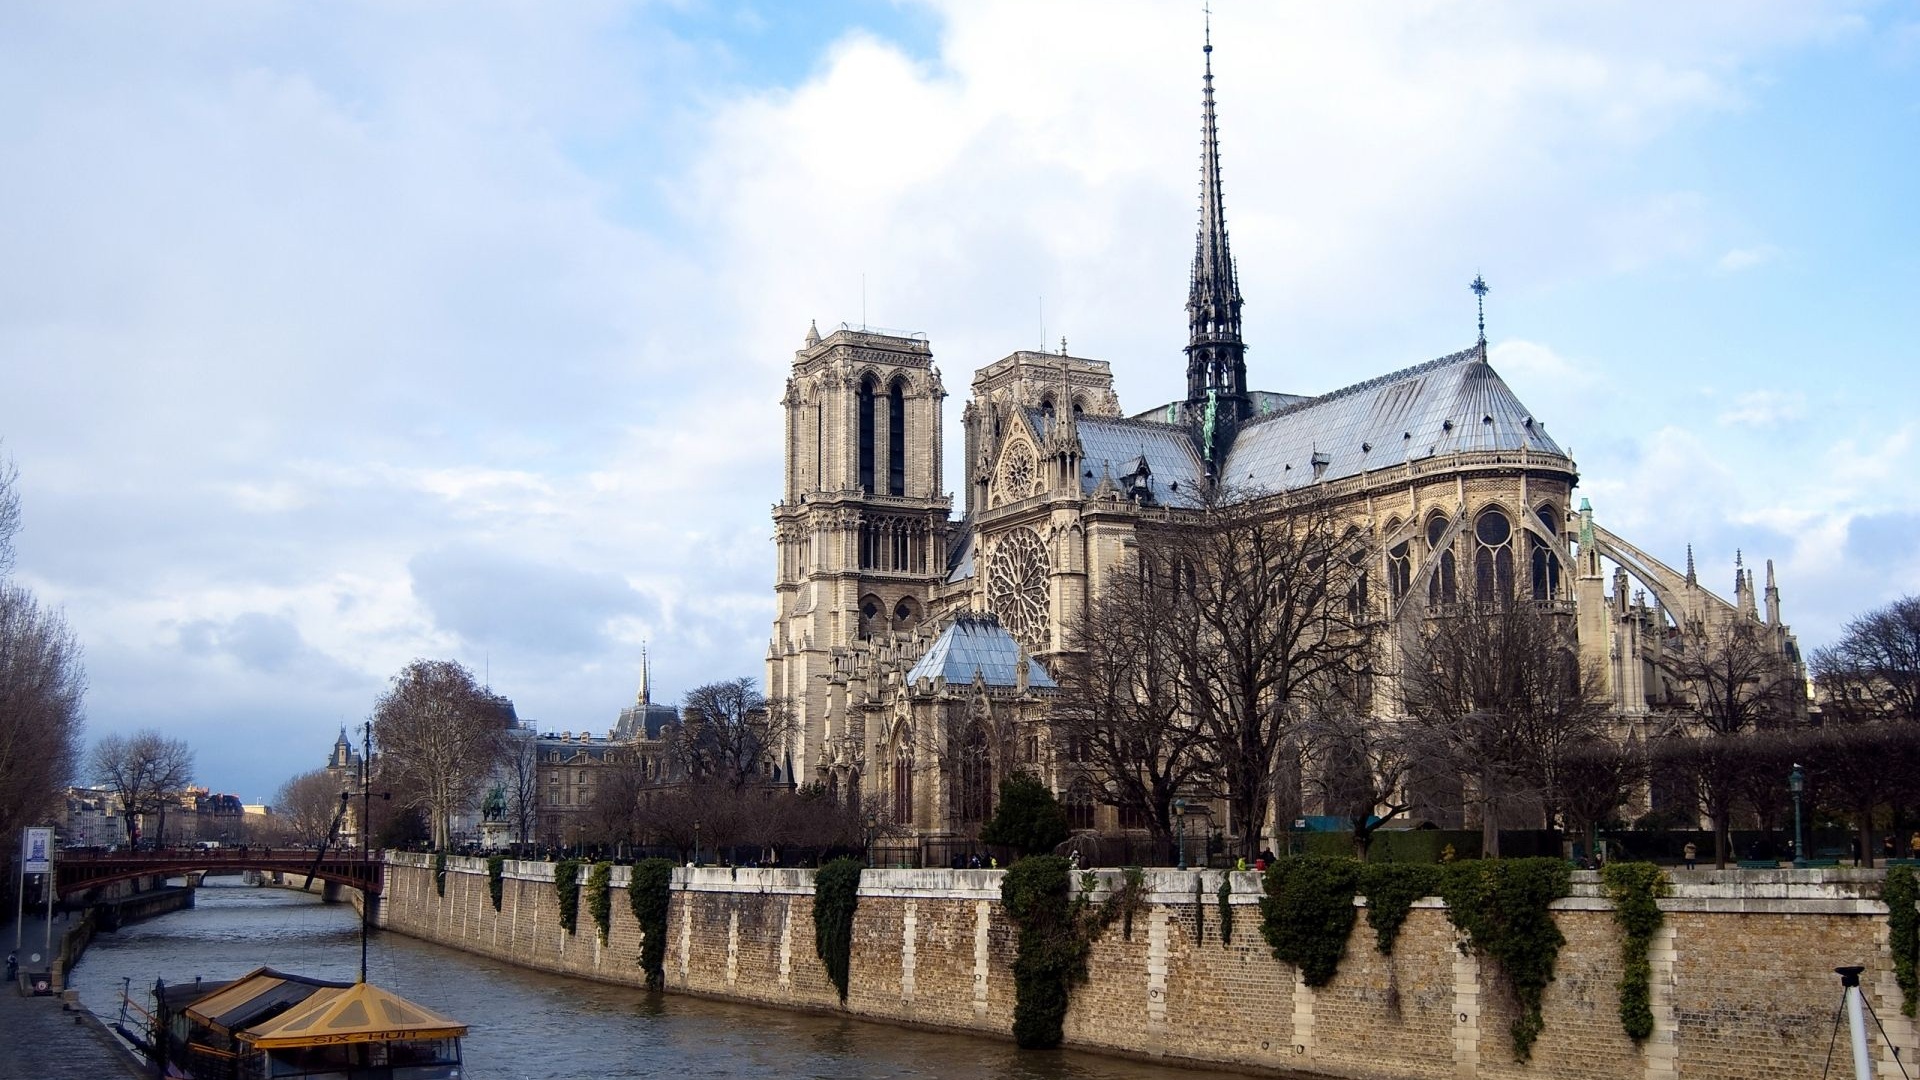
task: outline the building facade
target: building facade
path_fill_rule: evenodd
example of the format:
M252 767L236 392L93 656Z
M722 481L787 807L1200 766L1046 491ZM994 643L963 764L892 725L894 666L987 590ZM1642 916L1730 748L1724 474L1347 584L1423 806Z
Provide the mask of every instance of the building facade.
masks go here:
M824 337L810 327L786 383L786 473L782 501L774 508L776 613L767 658L768 695L791 699L799 719L792 757L796 776L859 797L899 829L927 836L966 836L983 818L982 785L1016 768L1037 771L1067 799L1078 824L1125 825L1085 811L1086 796L1048 738L1049 667L1068 650L1070 627L1132 550L1141 523L1194 512L1220 491L1262 496L1308 492L1346 521L1372 587L1361 595L1376 620L1405 628L1456 605L1513 595L1574 622L1583 663L1600 674L1623 732L1684 707L1689 689L1676 681L1674 660L1687 634L1747 621L1805 682L1769 563L1762 614L1752 571L1739 565L1731 602L1702 587L1691 563L1679 572L1601 526L1585 500L1576 503L1577 465L1490 365L1484 330L1468 347L1357 384L1311 395L1250 388L1237 273L1226 226L1209 44L1203 86L1200 220L1187 300L1188 328L1186 398L1128 414L1104 360L1019 350L976 371L962 412L965 512L955 519L940 476L943 385L927 339L842 326ZM1391 655L1375 667L1388 682L1375 700L1394 703Z

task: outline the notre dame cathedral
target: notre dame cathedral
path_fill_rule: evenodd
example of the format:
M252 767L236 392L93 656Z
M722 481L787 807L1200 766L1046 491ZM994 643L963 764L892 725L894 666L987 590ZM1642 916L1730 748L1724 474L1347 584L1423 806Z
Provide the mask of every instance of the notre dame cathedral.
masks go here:
M1099 802L1089 780L1055 754L1047 730L1052 664L1068 646L1067 631L1108 568L1119 565L1142 518L1197 509L1213 484L1274 493L1312 489L1361 531L1374 582L1368 601L1386 621L1420 620L1435 606L1512 592L1573 616L1583 662L1600 673L1621 727L1631 730L1681 699L1669 657L1683 631L1749 620L1803 679L1796 643L1782 622L1770 563L1761 601L1752 571L1736 564L1731 602L1700 586L1690 550L1680 572L1600 526L1584 499L1575 505L1576 464L1488 363L1485 336L1463 350L1318 395L1250 390L1241 325L1242 300L1225 223L1209 42L1203 79L1200 217L1188 299L1187 397L1132 414L1122 408L1107 362L1059 353L1018 351L976 370L963 412L965 511L957 518L942 475L944 385L928 339L843 327L823 337L810 327L785 387L785 488L774 510L777 606L767 661L767 694L791 700L797 716L791 775L855 799L888 828L927 837L969 837L991 811L996 782L1013 768L1036 772L1064 799L1074 828L1112 831L1136 824Z

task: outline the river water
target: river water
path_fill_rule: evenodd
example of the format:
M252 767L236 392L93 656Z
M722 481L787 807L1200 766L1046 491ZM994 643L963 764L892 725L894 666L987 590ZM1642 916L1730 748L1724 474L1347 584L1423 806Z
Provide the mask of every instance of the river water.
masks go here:
M1175 1069L1081 1053L1018 1051L1010 1042L713 1001L550 976L391 933L375 933L369 950L368 980L472 1025L463 1045L466 1076L480 1080L568 1080L572 1078L711 1077L813 1077L825 1080L1173 1080L1176 1076L1229 1079L1232 1075ZM131 980L134 999L141 1002L157 976L175 981L232 979L260 965L322 978L351 981L359 971L359 934L355 910L294 891L244 886L236 878L213 878L199 890L195 907L96 937L69 979L85 1005L110 1023L117 1014L123 980Z

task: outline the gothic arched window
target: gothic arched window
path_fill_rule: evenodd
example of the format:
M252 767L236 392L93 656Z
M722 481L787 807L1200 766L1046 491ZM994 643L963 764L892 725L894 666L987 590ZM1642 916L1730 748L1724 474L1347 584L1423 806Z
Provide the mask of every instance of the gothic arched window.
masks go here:
M910 732L904 728L894 749L892 783L893 823L899 826L912 826L914 819L914 792L913 779L914 765Z
M858 460L859 482L862 491L870 494L874 492L875 455L875 385L872 376L862 378L858 391Z
M1396 604L1402 600L1410 588L1413 561L1410 542L1404 541L1388 550L1387 575L1391 600ZM1388 522L1386 536L1391 537L1400 531L1401 526L1396 518Z
M904 379L895 379L891 385L888 397L888 494L894 496L905 496L906 444L906 427L904 389Z
M1436 552L1437 563L1429 580L1429 603L1434 605L1455 604L1458 600L1455 557L1450 546L1443 550L1439 546L1448 528L1447 518L1436 513L1429 521L1427 528L1427 541L1430 551Z
M1095 823L1095 808L1096 802L1093 790L1088 781L1083 778L1074 782L1067 794L1064 805L1069 829L1075 831L1085 831L1094 829Z
M1560 597L1560 567L1556 553L1547 542L1536 536L1530 536L1530 560L1532 595L1535 600L1554 600ZM1543 504L1535 510L1542 525L1548 533L1555 536L1559 535L1559 516L1552 504Z
M1011 530L995 544L987 566L987 599L989 608L1007 630L1031 650L1045 649L1049 642L1049 560L1045 544L1033 530L1022 527Z
M957 795L956 818L963 823L975 823L985 821L991 810L992 780L992 767L989 744L983 724L976 722L969 725L960 756Z
M1475 599L1483 603L1511 598L1514 594L1513 528L1508 517L1498 509L1487 509L1476 519L1474 529Z

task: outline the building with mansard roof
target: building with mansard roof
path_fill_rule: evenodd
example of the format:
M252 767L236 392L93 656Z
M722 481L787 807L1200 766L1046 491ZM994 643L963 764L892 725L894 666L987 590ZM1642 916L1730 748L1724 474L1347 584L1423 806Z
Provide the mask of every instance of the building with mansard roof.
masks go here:
M1314 492L1353 523L1375 588L1365 595L1380 619L1406 623L1447 605L1514 593L1574 620L1584 663L1600 673L1625 731L1685 701L1671 664L1684 632L1746 620L1798 671L1799 657L1768 565L1762 614L1752 570L1737 566L1731 602L1701 587L1689 552L1682 572L1605 529L1575 492L1577 464L1489 363L1484 328L1472 344L1353 385L1309 394L1251 389L1242 330L1242 298L1226 223L1209 42L1203 78L1199 225L1190 278L1185 398L1131 414L1123 408L1107 362L1060 352L1017 351L976 370L960 418L964 443L963 512L957 519L942 473L944 384L927 337L843 326L824 336L810 327L786 381L785 486L774 511L777 609L767 658L769 695L792 700L799 720L790 759L795 778L856 796L895 828L929 836L969 836L990 810L994 782L1012 768L1038 771L1064 796L1077 826L1120 826L1045 737L1052 666L1068 648L1067 631L1109 568L1122 564L1143 519L1192 511L1216 488L1264 493Z

